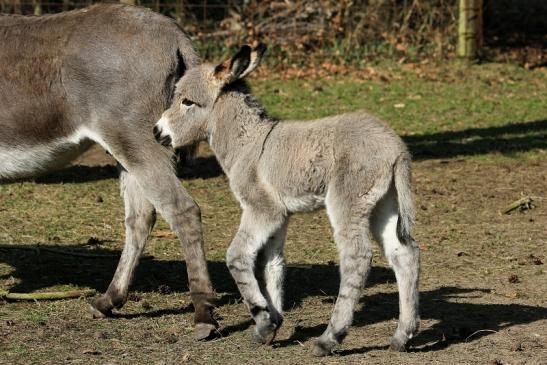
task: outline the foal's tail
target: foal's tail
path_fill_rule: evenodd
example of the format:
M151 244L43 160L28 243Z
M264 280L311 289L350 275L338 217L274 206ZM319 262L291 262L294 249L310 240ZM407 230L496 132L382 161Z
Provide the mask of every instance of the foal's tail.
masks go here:
M397 225L397 236L401 242L406 243L412 239L411 235L411 231L414 221L415 212L411 188L411 155L407 152L403 152L397 159L394 166L394 182L397 193L398 209L399 215Z

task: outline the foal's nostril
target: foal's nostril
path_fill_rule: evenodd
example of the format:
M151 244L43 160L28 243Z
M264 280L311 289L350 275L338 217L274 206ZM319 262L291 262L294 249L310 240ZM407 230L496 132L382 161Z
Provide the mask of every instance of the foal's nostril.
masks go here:
M154 136L157 141L164 146L168 147L171 146L172 138L168 135L163 135L162 133L162 129L156 125L153 129Z
M169 135L165 135L164 137L163 135L159 141L162 145L167 147L171 146L172 140L170 136Z
M161 131L157 125L153 127L153 133L157 141L158 139L158 142L161 134Z

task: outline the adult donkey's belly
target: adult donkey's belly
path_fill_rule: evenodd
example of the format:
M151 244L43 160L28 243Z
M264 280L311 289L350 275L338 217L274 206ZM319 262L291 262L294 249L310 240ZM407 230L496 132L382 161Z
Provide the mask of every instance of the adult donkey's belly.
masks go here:
M64 18L59 16L42 19L12 16L0 16L0 180L16 179L38 175L53 169L62 167L91 144L81 138L71 138L75 128L69 114L62 79L62 53L71 30L70 18L61 22L55 20Z
M80 139L80 136L75 135L70 138L65 140L55 140L48 143L23 146L4 146L0 145L0 180L10 180L31 177L62 168L77 157L91 146L94 143L88 139Z

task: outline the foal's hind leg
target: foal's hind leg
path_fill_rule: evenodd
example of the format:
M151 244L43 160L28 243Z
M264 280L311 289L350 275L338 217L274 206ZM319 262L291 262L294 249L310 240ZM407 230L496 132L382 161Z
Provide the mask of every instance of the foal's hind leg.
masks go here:
M120 308L125 304L128 292L128 288L131 282L147 239L156 219L156 215L154 207L147 201L136 181L131 175L122 169L120 177L121 190L125 205L125 216L126 238L125 245L116 270L114 277L105 294L98 298L92 303L91 310L94 317L103 317L110 314L113 308Z
M273 234L283 225L286 218L281 214L261 212L251 209L244 209L239 229L228 249L226 259L227 265L250 312L256 324L253 337L258 342L269 344L274 339L277 329L277 324L273 321L268 303L261 291L254 272L255 264L258 253L268 241L269 237Z
M385 256L395 273L399 291L399 301L400 311L398 327L392 339L390 348L397 351L404 351L406 342L417 332L419 324L419 316L418 312L419 294L418 288L420 257L419 248L414 240L403 244L398 238L396 232L398 217L398 209L395 191L392 187L384 198L380 201L374 210L371 221L371 229L375 239L380 244Z
M340 270L341 282L335 308L325 332L316 340L313 351L314 356L323 356L329 354L334 346L342 342L353 320L354 309L359 300L361 291L370 270L372 255L371 245L368 236L368 228L369 214L372 208L369 203L348 199L339 200L337 196L331 197L327 196L327 211L334 230L334 236L340 258Z

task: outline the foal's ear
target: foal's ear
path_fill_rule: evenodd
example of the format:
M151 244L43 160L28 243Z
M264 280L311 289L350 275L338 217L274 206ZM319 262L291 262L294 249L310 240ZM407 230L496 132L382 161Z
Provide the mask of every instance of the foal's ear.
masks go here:
M263 44L259 44L258 46L251 50L251 47L247 45L242 46L238 53L230 59L216 66L214 72L214 76L225 84L228 84L236 80L241 79L248 75L251 72L258 67L267 47Z

